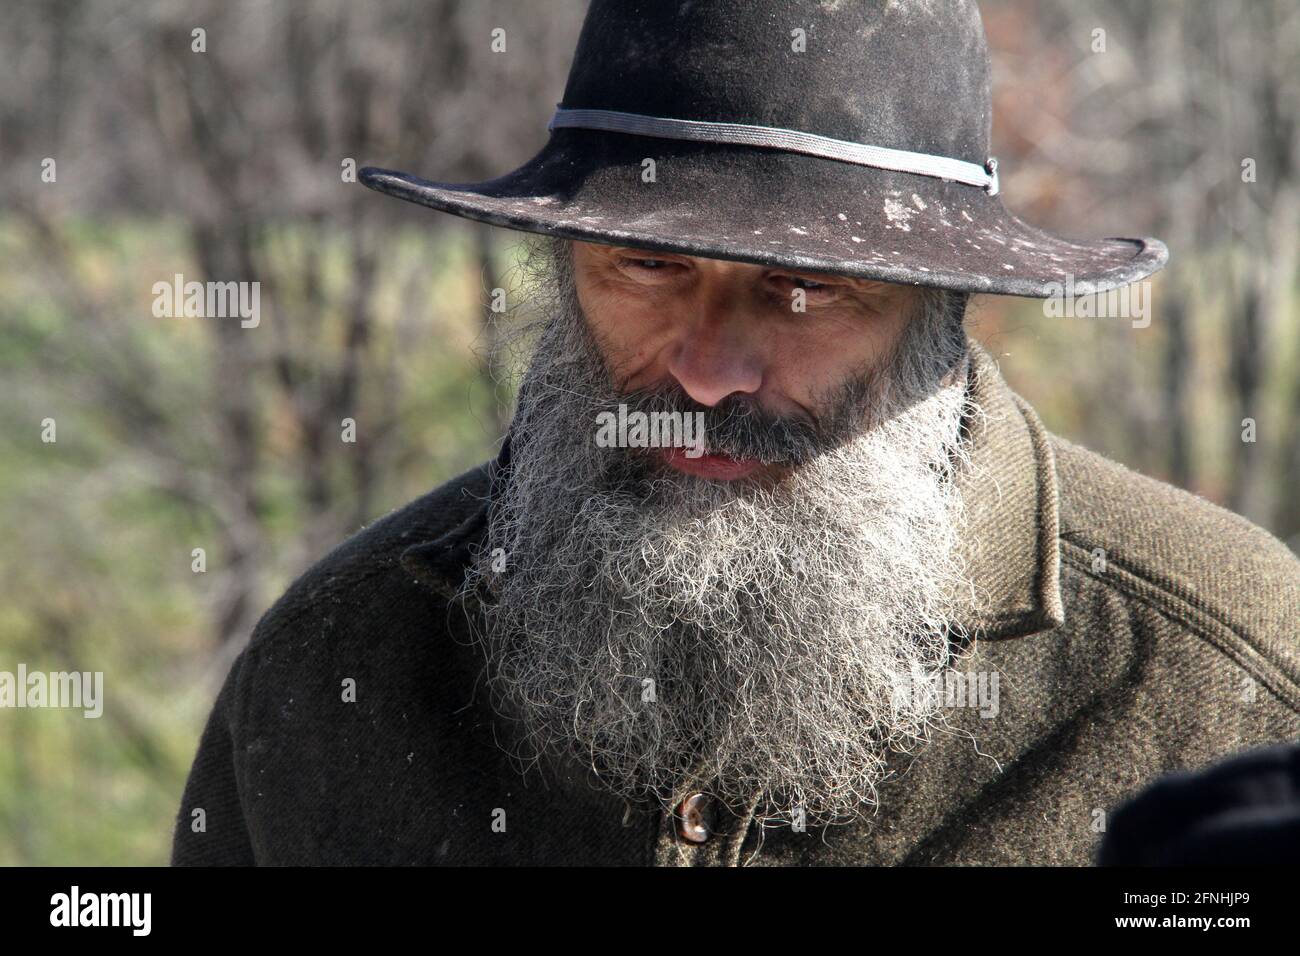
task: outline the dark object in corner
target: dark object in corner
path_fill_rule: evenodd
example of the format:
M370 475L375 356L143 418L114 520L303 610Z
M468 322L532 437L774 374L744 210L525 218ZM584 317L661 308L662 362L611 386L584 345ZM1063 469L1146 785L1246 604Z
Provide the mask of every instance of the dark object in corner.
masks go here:
M1157 782L1113 812L1098 854L1099 866L1269 865L1300 863L1300 746L1284 745L1249 751L1199 772L1171 774Z

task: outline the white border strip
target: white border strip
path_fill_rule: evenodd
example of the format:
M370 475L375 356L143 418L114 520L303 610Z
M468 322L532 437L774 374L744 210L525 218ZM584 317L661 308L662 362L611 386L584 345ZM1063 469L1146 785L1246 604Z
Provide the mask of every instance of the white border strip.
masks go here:
M911 173L981 187L991 196L999 193L997 160L991 157L985 166L951 158L855 143L793 130L740 124L664 118L606 110L584 109L567 109L560 107L548 125L548 130L559 128L584 128L670 139L766 147L900 172Z

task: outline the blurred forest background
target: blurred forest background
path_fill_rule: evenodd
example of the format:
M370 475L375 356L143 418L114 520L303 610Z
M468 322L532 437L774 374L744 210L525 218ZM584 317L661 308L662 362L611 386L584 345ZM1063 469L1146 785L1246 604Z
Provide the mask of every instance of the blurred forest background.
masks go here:
M298 572L356 529L491 454L510 412L484 355L493 335L486 293L515 279L519 237L384 198L340 176L346 158L454 181L484 180L517 167L543 145L586 6L585 0L318 0L309 4L260 0L8 0L0 32L0 402L0 669L105 671L106 710L98 721L63 710L0 710L0 865L165 863L184 778L215 690L259 615ZM1008 205L1029 220L1072 236L1159 235L1172 247L1172 266L1156 280L1149 328L1121 319L1046 318L1039 302L989 298L978 303L971 327L1054 431L1241 512L1300 548L1300 337L1297 333L1297 240L1300 235L1300 2L1285 0L988 0L981 4L995 59L996 146ZM151 287L173 277L261 282L262 321L154 318ZM340 441L340 421L357 420L356 443ZM57 442L40 440L45 418L56 420ZM192 51L194 28L206 30L206 52ZM193 549L205 549L206 572L192 571ZM56 160L56 182L42 181L44 159ZM506 30L506 52L490 47L496 27ZM1256 422L1256 442L1242 441L1244 418Z

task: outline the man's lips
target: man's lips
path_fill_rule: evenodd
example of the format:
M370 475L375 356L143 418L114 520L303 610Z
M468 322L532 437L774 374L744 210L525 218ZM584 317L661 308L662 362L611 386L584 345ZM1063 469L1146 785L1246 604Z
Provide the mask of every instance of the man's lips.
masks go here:
M763 466L757 459L736 459L724 454L706 454L694 458L688 457L684 448L664 448L659 453L666 464L682 472L714 480L731 481L742 479L755 473Z

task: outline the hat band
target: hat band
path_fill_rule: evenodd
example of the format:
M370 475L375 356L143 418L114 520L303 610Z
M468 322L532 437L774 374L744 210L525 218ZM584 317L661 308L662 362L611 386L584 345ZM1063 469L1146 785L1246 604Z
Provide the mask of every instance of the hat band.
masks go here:
M991 196L999 193L998 161L991 157L984 166L952 158L868 145L787 129L740 124L667 118L598 109L566 109L560 106L548 126L548 130L559 128L583 128L669 139L756 146L798 153L899 172L910 173L981 187Z

